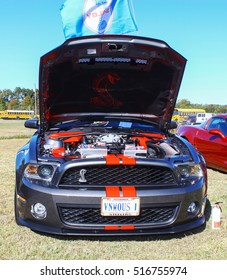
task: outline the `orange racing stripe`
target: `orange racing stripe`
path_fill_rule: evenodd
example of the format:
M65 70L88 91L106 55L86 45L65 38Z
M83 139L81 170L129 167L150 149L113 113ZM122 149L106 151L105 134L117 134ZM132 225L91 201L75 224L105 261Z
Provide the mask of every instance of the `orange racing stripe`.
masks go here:
M117 155L111 154L109 155L108 155L104 158L106 158L106 165L120 165L120 159L115 156Z
M107 186L105 187L106 193L106 197L120 197L120 187L118 186ZM122 186L121 188L123 196L124 197L136 197L136 188L133 186ZM109 226L104 226L104 230L109 231L113 231L120 230L124 231L125 230L135 230L135 229L134 225L130 225L118 226L111 225Z
M122 226L120 227L122 231L123 230L134 230L135 229L134 225L130 225L126 226Z
M104 226L104 230L117 230L120 228L117 226Z
M122 188L121 188L123 193L123 197L136 197L136 188L133 186L122 186Z
M105 188L106 190L106 197L120 197L120 188L117 186L109 186Z
M135 229L134 225L129 225L127 226L104 226L104 230L110 230L108 231L115 230L134 230Z
M135 158L122 155L118 155L119 157L122 161L122 165L136 165L136 159Z

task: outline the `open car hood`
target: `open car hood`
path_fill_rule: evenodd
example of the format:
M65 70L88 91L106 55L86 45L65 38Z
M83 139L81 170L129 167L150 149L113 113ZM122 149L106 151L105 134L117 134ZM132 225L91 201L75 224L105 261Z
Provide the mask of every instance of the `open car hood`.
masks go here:
M151 119L157 123L161 129L168 129L178 94L186 62L186 59L162 41L143 37L123 35L102 35L100 36L92 36L69 39L60 46L43 56L40 61L39 101L40 109L40 128L43 132L52 127L57 123L74 119L98 118L145 119Z

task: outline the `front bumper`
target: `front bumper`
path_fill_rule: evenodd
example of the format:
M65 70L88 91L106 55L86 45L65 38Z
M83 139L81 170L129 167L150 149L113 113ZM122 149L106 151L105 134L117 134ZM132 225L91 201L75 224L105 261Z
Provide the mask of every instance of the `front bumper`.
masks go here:
M161 234L169 234L187 231L200 226L205 223L204 211L206 199L205 192L205 184L203 178L193 186L163 188L137 188L137 196L140 197L141 205L141 214L137 217L101 217L101 199L106 196L105 188L83 189L83 188L74 190L70 189L61 189L45 187L33 184L24 178L19 190L17 190L16 205L18 212L18 223L29 228L36 231L62 235L79 235L83 236L96 235L102 236L119 235L138 235ZM47 214L45 219L41 220L34 218L31 212L32 206L37 203L42 203L47 208ZM191 202L196 202L197 208L193 214L187 211Z

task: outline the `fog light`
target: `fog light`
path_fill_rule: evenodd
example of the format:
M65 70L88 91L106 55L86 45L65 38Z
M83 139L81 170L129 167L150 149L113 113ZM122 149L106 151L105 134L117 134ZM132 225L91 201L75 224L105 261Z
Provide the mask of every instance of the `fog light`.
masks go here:
M46 208L43 204L39 203L35 203L37 204L32 205L31 209L31 213L34 218L41 220L46 218L47 212Z
M197 210L197 206L195 202L191 202L193 203L190 203L189 208L188 206L187 212L191 214L195 214L195 213Z

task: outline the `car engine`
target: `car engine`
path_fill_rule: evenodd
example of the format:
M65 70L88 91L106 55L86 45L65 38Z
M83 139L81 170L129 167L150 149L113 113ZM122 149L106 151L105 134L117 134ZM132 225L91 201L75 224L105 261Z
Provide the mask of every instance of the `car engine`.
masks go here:
M110 133L98 134L85 134L78 132L72 132L70 133L53 133L49 135L41 142L40 147L41 155L45 157L50 157L70 159L77 158L97 158L104 157L110 154L118 155L119 154L136 158L162 158L174 155L181 154L178 145L173 140L172 143L164 137L152 137L149 135L140 135L136 136L125 134Z

